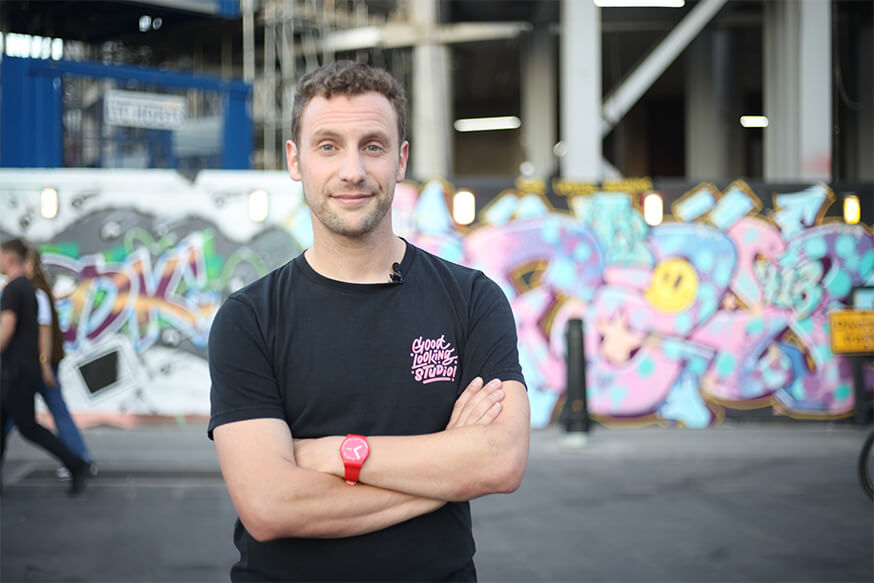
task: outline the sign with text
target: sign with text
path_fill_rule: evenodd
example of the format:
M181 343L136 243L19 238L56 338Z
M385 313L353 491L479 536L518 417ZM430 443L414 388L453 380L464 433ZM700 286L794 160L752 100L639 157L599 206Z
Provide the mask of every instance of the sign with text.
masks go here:
M836 354L864 354L869 353L874 354L874 311L860 310L830 312L829 317L832 352Z
M148 129L169 130L179 129L185 122L187 115L185 97L181 96L120 90L108 90L104 97L104 122L109 125L144 128Z

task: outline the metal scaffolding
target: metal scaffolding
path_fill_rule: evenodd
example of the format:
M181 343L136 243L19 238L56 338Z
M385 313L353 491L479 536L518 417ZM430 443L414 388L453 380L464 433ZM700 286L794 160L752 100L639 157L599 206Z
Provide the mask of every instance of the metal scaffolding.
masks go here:
M385 24L385 12L393 13L402 2L381 2L383 13L372 13L367 0L243 0L243 33L244 79L254 85L253 117L260 134L260 146L256 154L255 166L266 169L279 169L284 167L283 143L289 136L294 86L300 75L334 59L336 43L325 42L329 34L347 30L360 30Z

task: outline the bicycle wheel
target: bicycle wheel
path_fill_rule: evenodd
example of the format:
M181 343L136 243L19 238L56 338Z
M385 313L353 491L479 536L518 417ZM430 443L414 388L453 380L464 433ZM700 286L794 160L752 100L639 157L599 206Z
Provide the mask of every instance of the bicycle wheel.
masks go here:
M871 448L874 446L874 430L866 438L861 451L858 463L859 476L862 486L866 493L870 498L874 499L874 449Z

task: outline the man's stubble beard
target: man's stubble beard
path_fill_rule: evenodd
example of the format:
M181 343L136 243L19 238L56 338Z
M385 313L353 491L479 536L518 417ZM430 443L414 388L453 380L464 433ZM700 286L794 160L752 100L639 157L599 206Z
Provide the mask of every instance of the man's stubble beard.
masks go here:
M310 208L316 219L332 232L345 237L359 237L370 233L382 222L391 209L393 198L393 192L391 196L379 199L377 206L363 218L358 225L350 226L343 219L341 215L329 207L330 198L326 198L315 206L310 204ZM304 194L305 200L309 200L305 192Z

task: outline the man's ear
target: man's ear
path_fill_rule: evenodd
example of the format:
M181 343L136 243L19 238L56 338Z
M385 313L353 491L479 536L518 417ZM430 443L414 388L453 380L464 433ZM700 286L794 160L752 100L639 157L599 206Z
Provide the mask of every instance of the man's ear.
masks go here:
M301 175L299 165L299 156L297 147L295 142L289 139L286 143L286 152L287 166L290 177L295 181L301 181Z
M396 177L396 182L400 182L404 180L409 154L409 145L408 141L403 141L400 147L400 157L398 171Z

